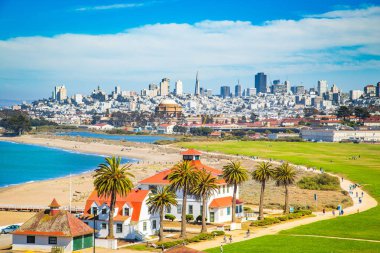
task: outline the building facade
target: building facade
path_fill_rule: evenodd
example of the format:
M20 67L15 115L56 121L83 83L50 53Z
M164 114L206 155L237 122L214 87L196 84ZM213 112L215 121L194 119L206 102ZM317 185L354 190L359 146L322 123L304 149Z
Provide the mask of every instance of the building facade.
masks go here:
M266 93L267 91L267 75L266 75L262 72L255 74L255 86L257 93Z

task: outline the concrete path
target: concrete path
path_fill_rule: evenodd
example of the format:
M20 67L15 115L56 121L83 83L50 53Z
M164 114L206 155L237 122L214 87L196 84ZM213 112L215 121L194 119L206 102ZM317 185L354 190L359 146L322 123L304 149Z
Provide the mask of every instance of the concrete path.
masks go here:
M246 237L246 231L240 230L232 231L227 233L232 235L233 241L232 243L243 241L267 235L272 235L281 231L323 220L335 218L338 216L337 210L334 215L330 212L324 214L321 212L313 212L317 216L313 217L303 218L282 223L263 228L259 228L258 230L251 229L251 237ZM366 192L360 188L356 188L350 196L352 198L354 205L345 209L344 210L344 216L364 211L377 206L377 201ZM211 248L218 247L223 243L221 238L214 240L191 244L187 246L199 250L203 250ZM257 159L253 159L249 157L230 155L206 152L207 155L220 156L227 157L231 159L248 159L260 162L270 160ZM354 183L346 179L339 177L340 185L343 190L350 191L349 186L354 184ZM304 166L294 165L297 169L301 169L318 173L322 173L318 170L310 169ZM361 198L361 192L365 193L361 204L359 204L359 199L356 195L356 191ZM277 161L270 161L275 164L281 164ZM336 175L329 173L327 174L337 177ZM349 239L353 240L356 238L351 238Z

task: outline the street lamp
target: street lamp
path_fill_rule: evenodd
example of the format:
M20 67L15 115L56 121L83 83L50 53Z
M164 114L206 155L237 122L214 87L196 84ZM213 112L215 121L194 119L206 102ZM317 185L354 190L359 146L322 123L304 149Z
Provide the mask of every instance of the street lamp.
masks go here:
M96 221L97 215L95 214L93 218L93 253L95 253L95 239L96 225Z

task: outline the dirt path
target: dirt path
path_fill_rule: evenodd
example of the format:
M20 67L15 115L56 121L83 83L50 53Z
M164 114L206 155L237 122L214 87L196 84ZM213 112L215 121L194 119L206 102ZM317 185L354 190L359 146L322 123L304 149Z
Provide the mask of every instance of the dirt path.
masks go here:
M242 241L267 235L272 235L277 233L281 231L308 224L318 221L336 218L339 212L335 212L335 216L330 212L324 214L321 212L315 212L315 217L304 218L279 224L263 228L257 230L253 230L250 237L246 237L246 231L240 230L235 230L228 233L232 235L233 243ZM364 211L377 206L377 201L367 193L361 189L357 187L350 196L352 198L354 205L345 209L344 210L344 215L348 215ZM220 240L214 240L212 241L207 241L188 245L188 247L193 248L199 250L203 250L216 247L220 247L223 242ZM354 183L346 179L339 178L340 183L340 187L348 192L350 191L349 186L354 184ZM254 159L247 157L238 157L231 155L227 155L216 153L212 153L208 152L207 155L220 155L224 157L229 157L235 159L237 158L242 159ZM364 197L362 199L362 203L359 203L359 198L355 196L357 191L358 196L361 196L362 192L364 193ZM310 170L304 166L294 165L297 169ZM266 161L268 160L256 159L254 161ZM271 161L275 164L280 164L279 162ZM311 170L316 173L320 173L322 172ZM333 174L327 173L333 176L337 176ZM357 238L349 238L353 240Z

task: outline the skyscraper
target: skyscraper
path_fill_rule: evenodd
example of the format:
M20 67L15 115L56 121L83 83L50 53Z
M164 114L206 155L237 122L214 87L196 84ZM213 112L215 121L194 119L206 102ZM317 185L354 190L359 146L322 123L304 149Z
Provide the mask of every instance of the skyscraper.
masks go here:
M242 89L240 84L238 83L235 87L235 97L241 97L242 95Z
M223 98L230 97L230 87L228 86L221 86L220 96Z
M67 90L64 85L62 86L55 86L54 90L52 94L52 98L53 100L62 101L66 99L67 99Z
M327 82L326 80L319 80L318 83L317 89L319 97L320 96L321 96L328 91L328 87Z
M290 93L291 91L291 86L290 81L286 80L284 83L284 84L286 87L286 93Z
M255 87L258 93L266 93L267 91L267 75L266 75L262 72L255 74Z
M200 86L198 78L198 72L197 70L196 79L195 86L195 90L194 95L200 95Z
M121 95L121 90L120 86L115 86L114 91L115 94L117 95Z
M183 94L183 84L181 80L177 80L175 84L175 95L180 96Z
M170 85L170 79L166 78L163 78L161 82L160 83L160 94L158 95L162 96L166 96L169 95Z

